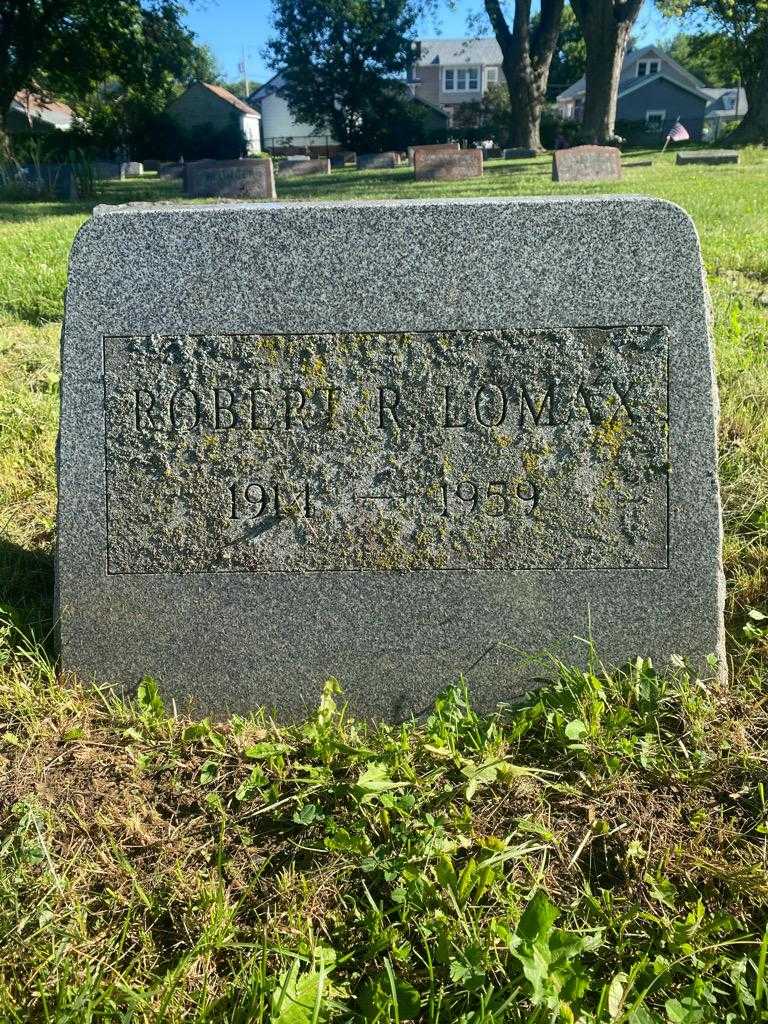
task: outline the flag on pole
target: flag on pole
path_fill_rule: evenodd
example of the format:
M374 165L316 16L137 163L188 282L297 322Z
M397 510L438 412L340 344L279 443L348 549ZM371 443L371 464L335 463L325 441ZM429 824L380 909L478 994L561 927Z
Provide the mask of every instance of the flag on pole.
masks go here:
M674 142L685 141L690 139L690 136L686 129L679 120L671 128L667 136L667 140Z

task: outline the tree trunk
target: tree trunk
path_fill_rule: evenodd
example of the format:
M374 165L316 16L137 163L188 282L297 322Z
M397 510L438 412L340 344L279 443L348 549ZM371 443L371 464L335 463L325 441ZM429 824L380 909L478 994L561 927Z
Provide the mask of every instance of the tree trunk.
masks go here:
M752 79L746 79L744 85L748 108L747 113L741 123L734 131L730 137L733 142L768 145L768 31L766 31L761 63L757 75Z
M546 97L549 69L556 44L564 0L542 0L539 24L532 33L530 23L531 0L515 0L513 27L509 28L499 0L485 0L486 10L502 53L502 67L510 99L511 111L509 140L512 147L541 150L540 129L541 115Z
M589 143L606 143L614 137L619 80L627 43L632 28L642 5L642 0L572 0L571 6L582 30L586 45L586 91L582 129L582 138Z

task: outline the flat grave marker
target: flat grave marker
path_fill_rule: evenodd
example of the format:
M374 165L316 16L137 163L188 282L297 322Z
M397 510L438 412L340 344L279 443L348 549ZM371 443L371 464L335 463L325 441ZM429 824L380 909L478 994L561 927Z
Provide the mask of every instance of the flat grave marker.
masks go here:
M738 164L740 161L740 153L737 151L719 150L703 150L699 151L689 150L676 153L676 165L680 166L693 165L707 165Z
M619 180L621 176L621 151L615 147L592 145L585 145L558 150L553 154L552 167L552 181L571 182L609 180Z
M532 657L546 650L569 662L585 662L589 636L607 667L647 654L661 670L678 654L705 671L707 654L723 657L723 590L712 349L698 239L687 214L669 203L639 198L600 198L101 208L79 233L71 254L63 341L57 585L63 667L86 678L132 683L150 674L181 707L190 696L209 715L266 706L293 717L315 707L323 680L336 675L355 714L400 719L428 708L439 690L463 673L482 708L512 699L548 670Z

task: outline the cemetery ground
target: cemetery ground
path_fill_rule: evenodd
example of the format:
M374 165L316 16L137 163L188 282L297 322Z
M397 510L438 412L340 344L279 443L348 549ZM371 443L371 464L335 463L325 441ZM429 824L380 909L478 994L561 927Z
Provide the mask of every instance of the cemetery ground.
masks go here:
M549 181L549 161L489 162L483 180L416 184L407 168L280 181L281 199L631 192L672 199L690 212L700 233L713 301L721 405L720 470L724 504L730 680L726 685L639 660L624 672L604 673L595 651L589 672L541 661L555 682L493 717L474 714L460 681L436 678L441 695L425 721L394 727L364 725L347 718L337 684L328 682L314 718L290 727L256 716L216 724L163 704L163 691L147 680L133 699L56 676L51 615L59 333L68 247L92 205L0 203L0 603L0 1018L4 1021L270 1021L286 1024L323 1021L604 1022L688 1024L768 1020L768 601L768 157L746 150L738 167L677 168L667 155L653 167L627 168L623 183L565 186ZM179 184L148 179L104 185L103 202L176 198Z

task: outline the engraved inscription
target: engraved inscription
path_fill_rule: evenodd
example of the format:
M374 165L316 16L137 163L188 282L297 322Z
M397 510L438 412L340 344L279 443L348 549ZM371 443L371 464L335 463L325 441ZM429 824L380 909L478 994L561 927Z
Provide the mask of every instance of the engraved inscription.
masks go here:
M105 418L108 562L109 573L449 569L665 568L668 563L668 331L663 326L365 334L138 336L105 338Z

